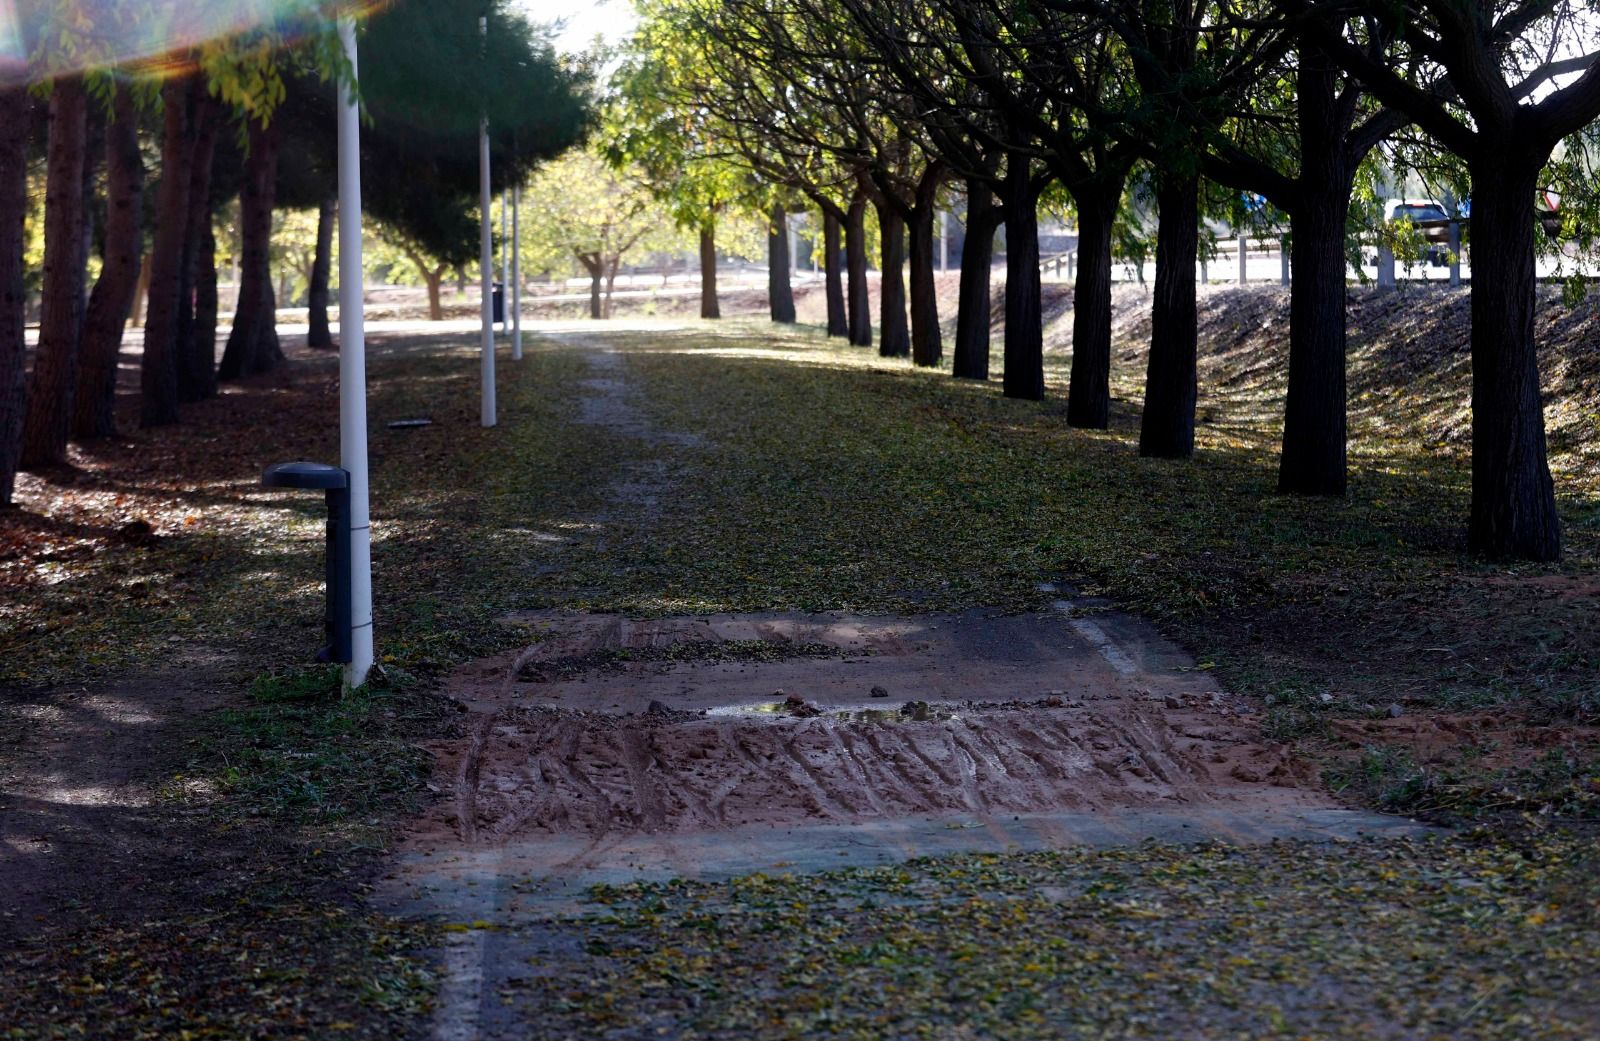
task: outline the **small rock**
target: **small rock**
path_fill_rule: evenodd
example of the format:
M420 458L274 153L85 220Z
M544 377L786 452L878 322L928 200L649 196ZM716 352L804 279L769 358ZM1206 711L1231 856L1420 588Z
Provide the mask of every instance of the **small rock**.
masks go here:
M1326 704L1330 703L1334 700L1334 696L1330 693L1325 692L1319 695L1319 699L1321 703Z
M873 686L870 690L870 696L874 698L886 698L890 695L886 689L880 686Z
M903 704L899 711L901 715L924 721L929 718L930 710L928 702L913 700Z
M1183 702L1175 696L1170 694L1164 696L1164 702L1167 708L1176 710L1180 710L1185 707Z
M1063 697L1052 695L1043 699L1042 704L1047 707L1057 708L1064 707L1065 703Z
M648 705L647 710L647 714L654 715L671 715L673 710L669 706L658 700L651 700Z
M793 715L801 717L813 717L821 714L821 709L807 702L801 697L797 695L787 695L784 701L785 708Z
M1390 704L1386 710L1387 714L1390 718L1399 718L1404 715L1404 709L1398 704Z

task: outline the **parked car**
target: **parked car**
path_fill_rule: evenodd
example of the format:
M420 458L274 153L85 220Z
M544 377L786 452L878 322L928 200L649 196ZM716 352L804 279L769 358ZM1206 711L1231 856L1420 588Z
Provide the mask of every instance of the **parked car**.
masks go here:
M1430 265L1440 267L1448 265L1450 249L1450 216L1441 202L1427 199L1417 200L1391 199L1385 205L1385 220L1391 222L1404 218L1416 228L1426 244L1425 258Z

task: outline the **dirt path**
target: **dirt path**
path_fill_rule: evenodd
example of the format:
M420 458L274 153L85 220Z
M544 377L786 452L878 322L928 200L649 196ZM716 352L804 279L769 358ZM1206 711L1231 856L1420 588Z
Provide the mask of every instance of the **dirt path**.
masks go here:
M1250 708L1146 624L1061 588L1052 611L1002 616L982 610L911 617L774 614L632 620L616 616L553 612L524 616L532 638L526 648L462 667L447 686L470 713L463 739L432 744L441 799L411 831L379 902L403 913L511 925L575 910L587 884L681 877L716 880L754 871L802 871L898 861L919 855L1124 844L1147 838L1245 842L1411 831L1411 823L1343 809L1313 785L1281 746L1261 739ZM637 443L646 459L619 459L598 525L620 510L645 521L667 507L677 472L673 452L700 444L695 434L657 429L630 384L626 359L592 334L562 337L587 351L581 421ZM518 934L452 933L435 1033L441 1039L517 1036L516 1010L493 997L517 965L532 955Z
M196 856L190 833L173 829L173 814L158 806L160 786L170 783L188 751L181 736L195 715L220 703L215 677L191 672L153 675L86 687L59 687L46 690L0 689L0 728L10 736L12 748L0 750L0 891L7 893L0 915L0 945L21 940L48 926L61 928L75 915L164 905L177 878L227 862L225 855Z

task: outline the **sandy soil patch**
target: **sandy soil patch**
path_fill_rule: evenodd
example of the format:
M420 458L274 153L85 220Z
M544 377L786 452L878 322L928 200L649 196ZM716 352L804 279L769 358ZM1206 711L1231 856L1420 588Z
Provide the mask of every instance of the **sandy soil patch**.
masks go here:
M1223 803L1286 809L1329 805L1309 786L1282 746L1259 739L1247 708L1139 623L1122 615L1076 612L1065 605L1055 613L996 617L979 611L911 619L839 615L748 615L635 622L613 616L541 614L524 619L541 637L528 648L458 670L448 688L472 714L465 739L435 743L436 783L446 796L415 829L412 851L491 845L556 833L672 832L729 829L758 824L852 823L909 817L1163 808Z

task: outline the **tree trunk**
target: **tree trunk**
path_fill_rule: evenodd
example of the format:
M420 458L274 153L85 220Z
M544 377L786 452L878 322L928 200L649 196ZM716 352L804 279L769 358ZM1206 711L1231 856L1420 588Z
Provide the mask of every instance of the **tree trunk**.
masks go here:
M270 371L283 359L276 335L276 296L270 268L270 244L280 121L274 120L265 126L253 118L248 123L249 146L240 198L241 248L240 293L233 326L222 359L219 375L224 380L238 379Z
M329 350L335 346L331 332L328 314L331 258L337 199L337 195L330 195L322 201L319 211L315 254L308 283L309 330L308 335L308 347Z
M717 258L715 242L715 225L714 218L709 218L701 226L699 236L699 257L701 280L701 299L700 318L705 319L720 319L720 311L717 286Z
M599 320L603 318L602 299L604 268L602 261L598 258L591 260L586 257L579 257L580 262L585 268L591 277L590 306L590 316L592 320Z
M35 357L24 426L21 466L27 468L62 464L67 461L67 442L74 406L80 344L83 289L84 169L87 97L81 77L56 79L50 95L43 279L39 345Z
M1079 224L1078 265L1074 289L1073 352L1068 399L1067 424L1088 429L1107 429L1109 422L1111 343L1112 228L1124 181L1120 178L1102 193L1085 192L1078 198Z
M106 131L106 181L107 209L103 268L91 294L82 337L82 368L76 393L73 432L77 438L111 437L116 435L114 408L119 356L125 323L139 279L143 249L142 202L144 172L139 145L137 115L132 93L125 83L116 87L113 118Z
M143 255L138 278L128 317L128 324L134 328L143 328L145 321L145 303L148 298L150 281L151 255L149 251L145 251Z
M967 182L967 231L960 260L960 282L956 336L953 359L953 377L986 381L989 375L991 315L991 270L994 234L1001 216L988 182L974 178Z
M178 337L182 266L188 221L192 150L188 133L190 85L187 79L171 79L162 86L164 117L161 178L158 194L141 373L141 426L148 428L173 423L178 419Z
M881 232L880 317L879 355L885 357L903 357L910 354L910 337L907 319L904 274L906 255L905 221L890 203L876 204Z
M194 303L193 318L185 351L191 375L204 390L203 397L211 397L216 395L216 345L219 309L218 270L216 264L217 245L215 231L208 214L201 228L201 236L193 266Z
M833 209L824 209L823 215L825 291L827 319L827 335L831 337L848 337L849 330L841 268L840 246L842 225L839 215Z
M867 269L866 235L864 222L867 200L859 194L852 199L846 215L845 234L846 263L848 278L848 301L849 342L855 346L871 346L873 339Z
M427 286L429 311L429 317L431 321L443 321L442 296L442 284L445 271L443 266L435 270L430 270L419 264L421 270Z
M27 401L25 326L26 299L23 256L24 246L24 221L28 206L26 142L32 118L32 106L25 86L0 90L0 508L13 503L15 476L20 458L23 424Z
M209 97L202 82L195 82L191 110L193 148L191 162L186 241L182 272L177 360L178 402L189 403L214 397L217 392L215 344L217 312L215 254L215 238L212 223L211 190L216 140L223 117L219 104Z
M1037 227L1037 197L1026 161L1018 159L1004 179L1004 218L1007 244L1003 392L1006 397L1041 401L1044 396L1042 345L1042 314Z
M1468 161L1472 187L1472 243L1474 276L1471 294L1473 393L1472 499L1469 532L1469 548L1490 558L1553 561L1561 558L1562 538L1548 463L1534 327L1535 273L1533 218L1527 200L1534 197L1541 163L1528 161L1529 150L1508 142L1506 147L1488 147Z
M926 198L920 198L909 221L909 279L912 352L914 363L921 367L935 367L942 361L942 337L939 321L934 263L934 220L936 213L932 192L928 191Z
M796 316L790 276L790 249L785 210L780 206L774 206L769 215L769 300L771 320L776 323L791 324L795 322Z
M1152 331L1140 441L1140 455L1161 458L1188 458L1193 454L1197 375L1196 267L1198 238L1198 179L1193 173L1171 173L1157 187L1158 222L1156 272L1153 296Z
M620 264L620 255L612 258L607 265L605 279L604 317L610 320L614 315L614 304L613 299L615 282Z
M1348 203L1353 177L1329 163L1305 166L1300 200L1291 212L1292 264L1289 373L1278 487L1280 493L1341 496L1346 492L1347 395L1346 390L1346 259L1344 251Z

